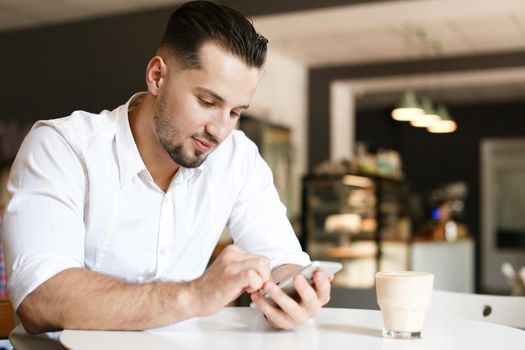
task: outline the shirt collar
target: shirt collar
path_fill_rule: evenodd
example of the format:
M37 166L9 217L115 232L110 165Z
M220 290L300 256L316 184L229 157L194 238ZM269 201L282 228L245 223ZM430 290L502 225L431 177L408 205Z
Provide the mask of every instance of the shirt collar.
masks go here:
M201 174L207 169L206 165L206 161L198 167L194 168L185 168L181 167L179 168L180 176L181 181L184 181L189 185L196 181ZM175 183L177 183L177 178L176 176Z
M117 155L120 174L120 179L121 187L126 181L130 180L141 171L146 170L146 167L140 155L131 130L129 122L129 116L128 112L132 110L145 96L145 92L139 92L141 93L134 94L126 103L115 110L117 120L116 123L116 139Z
M134 139L129 122L129 113L145 96L146 92L140 92L133 95L126 103L115 110L117 116L116 140L118 161L120 172L120 180L121 186L142 171L148 171L141 157ZM180 167L173 181L177 184L183 181L189 184L193 183L207 168L207 160L197 168L188 168Z

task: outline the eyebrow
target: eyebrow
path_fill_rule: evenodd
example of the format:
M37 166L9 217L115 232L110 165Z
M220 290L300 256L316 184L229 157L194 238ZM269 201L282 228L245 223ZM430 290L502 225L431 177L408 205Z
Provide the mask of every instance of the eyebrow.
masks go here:
M225 102L224 98L223 98L215 92L214 91L207 88L201 87L197 87L196 89L201 92L205 93L211 96L217 100L221 102ZM242 105L234 108L240 108L247 109L249 108L249 104L247 105Z

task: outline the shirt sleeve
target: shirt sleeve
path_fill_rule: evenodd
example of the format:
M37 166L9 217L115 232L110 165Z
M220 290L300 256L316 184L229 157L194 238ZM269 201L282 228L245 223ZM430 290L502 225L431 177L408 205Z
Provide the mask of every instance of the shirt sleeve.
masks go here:
M274 185L272 172L267 163L263 160L254 144L251 144L249 160L246 164L245 181L234 206L229 221L229 231L236 244L243 249L254 254L269 257L271 269L283 264L309 265L310 260L309 256L303 252L291 225L286 215L286 208L280 200L278 193Z
M59 272L69 268L84 266L84 238L85 230L83 222L84 199L86 176L80 161L71 147L61 133L51 126L37 123L26 137L13 164L8 185L12 198L7 208L4 224L3 242L6 258L6 269L8 276L8 291L15 310L27 295L44 282Z

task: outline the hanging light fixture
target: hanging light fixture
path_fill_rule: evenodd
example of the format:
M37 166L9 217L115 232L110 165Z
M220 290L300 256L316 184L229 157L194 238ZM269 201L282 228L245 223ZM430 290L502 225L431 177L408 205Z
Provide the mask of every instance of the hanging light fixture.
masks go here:
M424 114L424 110L420 106L417 100L415 93L411 90L406 90L402 99L398 107L392 111L392 118L398 121L411 121Z
M440 117L440 121L431 126L428 127L427 130L432 133L449 133L453 132L457 129L457 125L453 118L449 114L447 109L442 103L438 108L437 112Z
M431 99L427 97L423 97L421 105L424 111L424 114L410 121L410 124L415 127L423 127L427 128L432 126L439 122L441 118L440 117L435 110L432 103Z

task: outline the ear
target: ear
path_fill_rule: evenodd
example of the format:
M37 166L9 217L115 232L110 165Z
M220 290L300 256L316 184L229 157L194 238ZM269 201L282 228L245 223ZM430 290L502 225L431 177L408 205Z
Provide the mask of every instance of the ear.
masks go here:
M148 90L152 95L157 96L161 87L165 81L166 77L167 69L166 64L161 56L154 56L149 62L146 71L146 81L148 88Z

